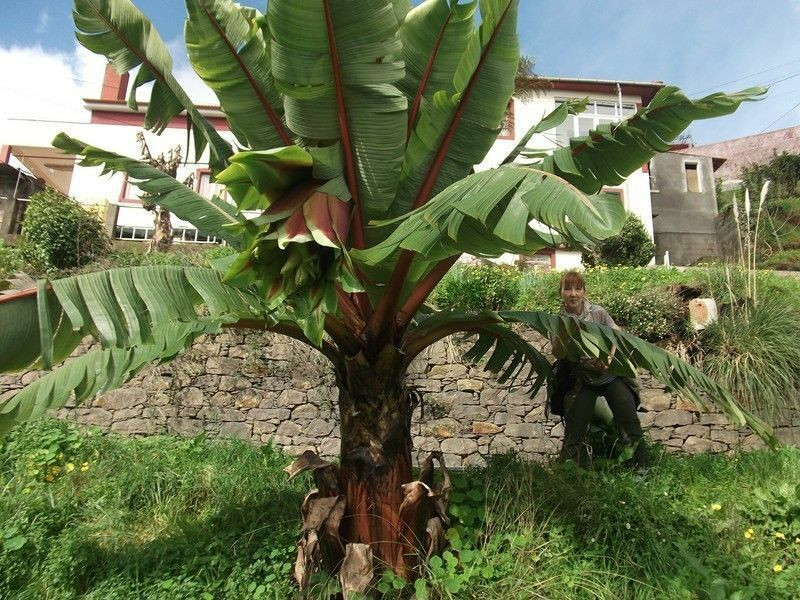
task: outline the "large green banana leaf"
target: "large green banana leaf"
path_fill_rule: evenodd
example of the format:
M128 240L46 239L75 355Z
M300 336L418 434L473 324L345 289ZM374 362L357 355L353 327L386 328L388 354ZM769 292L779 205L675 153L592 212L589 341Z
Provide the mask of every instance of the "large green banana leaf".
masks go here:
M383 242L363 251L351 250L353 258L368 265L379 265L401 249L415 251L430 262L465 252L479 256L498 256L504 252L529 253L545 247L554 247L565 241L579 247L598 239L605 239L618 231L624 219L624 210L618 201L604 195L589 197L556 176L518 165L507 165L497 169L476 173L453 184L424 206L397 220L399 225Z
M526 152L527 145L535 134L543 133L556 128L564 122L570 115L579 113L585 111L588 102L588 98L582 99L569 99L561 103L552 111L546 115L529 129L520 139L517 145L506 157L500 164L507 164L513 162L517 157Z
M476 1L461 3L451 0L427 0L409 12L401 24L398 34L403 43L403 58L405 65L405 76L398 84L399 89L405 93L409 101L409 136L416 122L422 100L430 101L436 92L442 90L449 94L454 92L454 74L473 32L474 13L477 5Z
M250 293L223 283L215 270L197 267L149 266L102 271L49 281L49 290L41 284L35 295L26 292L1 298L0 307L0 371L19 370L36 363L45 369L67 357L87 335L92 335L106 348L126 348L151 342L153 330L176 322L191 323L201 318L201 309L215 322L226 323L245 318L267 318L262 301Z
M543 159L536 168L559 175L586 193L597 193L603 186L616 185L622 182L633 172L649 161L656 153L669 151L671 142L694 121L732 114L743 102L756 100L766 92L766 88L754 87L732 94L716 93L697 100L690 100L677 87L665 86L655 96L649 105L620 123L602 125L584 137L571 139L568 147L558 149L550 156Z
M71 154L84 156L79 165L91 167L103 167L103 173L123 171L128 174L131 182L150 196L149 201L163 207L180 218L192 223L201 233L223 239L236 248L241 244L239 232L225 227L241 224L244 220L230 204L216 197L206 198L167 174L146 163L94 147L60 132L53 141L53 146Z
M457 310L450 310L437 313L420 320L419 324L406 332L402 347L409 362L426 347L445 336L462 331L480 334L477 340L467 354L468 358L477 361L484 357L494 345L494 350L485 367L494 372L502 372L505 378L519 374L522 364L529 365L531 369L525 381L533 381L531 391L533 396L544 380L551 375L550 367L539 351L513 332L503 331L510 323L522 323L548 338L559 338L570 359L575 360L582 357L608 358L613 356L610 372L617 375L635 377L637 369L644 369L673 391L679 393L700 409L708 409L711 404L721 410L732 423L747 426L774 448L777 441L768 425L738 405L729 391L699 370L666 351L624 331L562 315L554 315L542 312L508 311L473 313Z
M173 118L185 110L194 132L195 155L199 161L207 145L210 150L210 166L214 172L224 168L226 159L232 152L230 145L219 135L211 124L198 110L172 74L172 59L165 44L150 22L130 0L74 0L73 17L77 31L75 36L82 45L94 53L104 55L119 73L125 73L135 68L139 68L130 90L128 104L133 110L137 110L136 90L147 83L154 82L145 118L145 127L160 134Z
M283 99L275 86L272 75L268 32L262 31L263 16L256 10L238 5L229 0L186 0L188 15L185 30L185 39L191 64L199 76L215 93L236 137L244 145L254 150L267 149L291 145L291 139L283 122Z
M114 347L94 350L68 361L54 371L42 376L18 391L5 394L0 399L0 434L4 433L18 423L39 417L48 410L62 407L73 394L76 402L80 402L95 395L120 386L144 366L156 360L165 361L173 358L190 345L198 335L217 332L221 328L218 322L197 321L189 323L173 322L154 329L149 341L126 348Z
M406 138L406 97L392 84L403 78L403 63L398 59L403 46L396 34L398 23L394 4L389 0L355 0L345 3L328 0L270 0L268 7L268 18L272 41L272 72L279 90L283 93L286 121L290 129L310 147L339 142L342 154L341 164L360 220L362 211L366 219L384 216L395 195Z
M440 90L435 92L432 99L422 101L419 118L415 126L404 157L400 184L392 210L394 215L402 215L424 203L451 184L468 175L476 164L481 162L499 134L508 102L514 92L514 80L519 58L519 47L516 31L518 0L481 0L480 5L482 22L479 28L471 33L468 43L454 74L452 91Z

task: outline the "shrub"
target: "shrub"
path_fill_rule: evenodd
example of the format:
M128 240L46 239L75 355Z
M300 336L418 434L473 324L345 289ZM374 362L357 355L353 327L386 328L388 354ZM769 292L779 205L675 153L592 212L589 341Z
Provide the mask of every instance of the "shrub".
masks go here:
M103 229L103 223L99 216L50 187L32 196L23 221L23 238L22 249L23 257L36 268L45 271L51 271L76 268L106 254L110 247L110 242Z
M110 252L105 258L89 265L80 271L87 272L116 268L159 265L191 266L210 267L213 260L235 253L235 249L229 246L212 246L207 249L201 250L178 251L174 248L168 252L152 252L146 253L128 250L123 250Z
M628 212L624 225L618 234L603 241L591 252L582 254L582 262L587 266L605 265L610 266L624 265L629 266L646 266L653 257L655 252L655 247L647 231L639 218Z
M519 294L520 271L512 267L496 265L465 265L454 269L442 280L432 296L432 302L440 308L457 307L472 311L510 309L516 304Z
M675 269L662 267L645 269L628 267L618 267L610 268L602 266L584 271L587 288L587 299L605 307L617 323L628 331L649 341L658 341L684 333L685 309L674 293L668 290L667 286L688 281L689 276ZM523 274L520 279L521 289L517 308L524 310L540 310L553 313L559 310L561 302L558 289L561 273L552 272L530 272Z
M2 240L0 240L0 281L5 280L19 271L23 269L24 263L21 253L19 249L11 246L6 246Z
M606 296L602 300L595 296L597 302L606 308L618 324L629 332L650 342L654 342L678 336L684 332L686 319L686 309L674 293L666 289L655 288L629 295L623 292L615 292Z

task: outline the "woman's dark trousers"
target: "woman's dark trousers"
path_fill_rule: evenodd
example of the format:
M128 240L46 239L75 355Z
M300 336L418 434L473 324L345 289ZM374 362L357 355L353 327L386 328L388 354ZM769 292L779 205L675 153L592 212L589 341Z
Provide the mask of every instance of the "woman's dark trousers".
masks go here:
M596 386L582 385L565 417L565 435L559 461L571 459L583 466L587 464L589 453L588 436L597 397L604 396L613 414L616 426L625 440L634 447L633 461L637 467L648 467L648 460L644 446L641 442L642 430L636 410L634 394L622 379L618 378L606 385Z

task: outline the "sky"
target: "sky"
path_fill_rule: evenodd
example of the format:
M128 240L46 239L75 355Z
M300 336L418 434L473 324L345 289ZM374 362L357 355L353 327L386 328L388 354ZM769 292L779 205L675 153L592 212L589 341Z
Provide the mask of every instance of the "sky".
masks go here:
M678 86L695 98L720 90L733 91L756 85L771 85L768 99L744 105L734 115L692 124L689 131L695 144L703 144L799 125L800 116L800 0L522 0L518 28L522 52L534 58L538 75L623 80L661 81ZM81 48L74 39L70 0L0 0L3 10L0 31L0 138L4 119L47 119L57 121L86 121L88 116L80 98L99 96L105 59ZM141 10L151 19L172 52L176 76L197 103L215 103L214 96L194 75L186 58L182 32L185 10L182 0L134 0ZM242 4L264 9L266 0L243 0Z

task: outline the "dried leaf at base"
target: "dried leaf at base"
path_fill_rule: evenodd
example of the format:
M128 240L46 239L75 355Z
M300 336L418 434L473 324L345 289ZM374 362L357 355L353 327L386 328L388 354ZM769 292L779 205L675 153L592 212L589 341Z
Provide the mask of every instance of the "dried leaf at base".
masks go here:
M341 566L339 575L343 594L346 600L353 594L364 594L368 589L373 577L373 558L371 548L366 544L352 543L347 545L345 556Z

